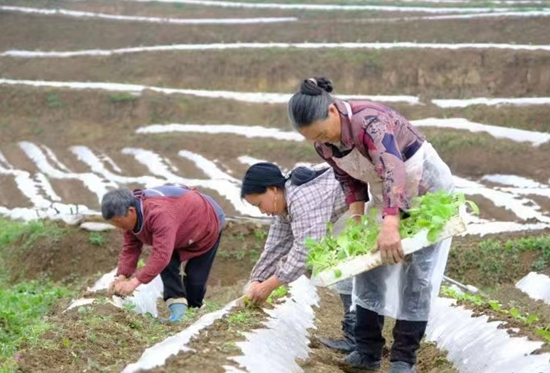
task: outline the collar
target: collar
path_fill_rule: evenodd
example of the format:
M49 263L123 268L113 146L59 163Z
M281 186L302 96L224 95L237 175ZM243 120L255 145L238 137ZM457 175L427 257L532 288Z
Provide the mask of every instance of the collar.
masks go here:
M143 228L143 200L139 199L136 207L137 219L137 223L133 230L132 231L135 235L141 232Z

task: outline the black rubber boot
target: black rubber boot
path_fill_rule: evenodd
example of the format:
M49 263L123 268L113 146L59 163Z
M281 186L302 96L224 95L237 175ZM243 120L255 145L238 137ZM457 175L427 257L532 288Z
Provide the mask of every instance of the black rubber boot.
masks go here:
M355 330L356 350L341 361L341 363L356 369L361 369L375 371L379 369L382 356L382 350L385 343L385 339L382 335L382 331L384 323L384 317L357 305L356 310L356 319Z
M379 371L381 365L381 361L372 361L367 354L362 353L358 351L354 351L339 362L340 364L359 370L369 371L370 372L374 372Z
M397 320L393 332L394 341L391 350L390 357L391 365L389 373L415 373L414 365L416 364L416 354L426 330L427 322L423 321L411 321Z
M344 318L342 322L342 330L345 338L341 339L333 340L325 338L319 338L319 341L324 345L332 349L340 351L347 353L350 353L355 350L356 342L355 344L354 329L356 320L356 316L355 311L350 310L352 302L351 295L340 294L342 301L344 309Z

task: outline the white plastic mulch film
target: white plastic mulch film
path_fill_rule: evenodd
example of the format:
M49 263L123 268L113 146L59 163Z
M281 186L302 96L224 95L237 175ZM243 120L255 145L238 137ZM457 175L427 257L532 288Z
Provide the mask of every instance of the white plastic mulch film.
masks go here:
M534 272L531 272L526 276L516 283L516 288L527 294L531 298L537 300L541 300L546 303L550 305L550 277L543 274L539 274Z
M489 322L488 316L472 317L472 312L459 306L455 306L455 300L444 298L438 298L433 304L426 335L427 340L437 343L438 348L449 351L447 357L461 373L550 373L550 354L530 354L541 347L545 343L530 341L523 337L511 337L505 329L498 329L502 322Z
M244 355L230 358L238 363L249 373L298 373L303 371L295 360L300 359L307 359L310 351L308 329L314 327L315 316L313 307L317 305L319 300L316 289L307 277L303 276L290 285L289 298L271 310L267 309L263 310L269 314L269 318L265 323L265 328L255 330L245 333L246 341L237 343ZM228 365L225 372L242 372Z
M221 310L204 315L196 322L176 335L172 336L157 344L145 350L145 351L137 362L126 366L122 373L132 373L150 369L164 365L166 361L169 357L177 355L179 352L183 352L191 350L187 345L191 338L198 334L203 329L214 323L218 319L222 317L236 305L236 301L232 301Z
M163 286L160 276L157 276L149 283L138 287L131 296L124 298L114 296L108 300L109 303L119 308L126 306L131 307L136 313L145 314L149 313L155 317L158 315L157 308L157 299L162 296ZM91 292L106 290L115 279L116 269L102 276L89 290ZM97 300L94 298L84 298L73 301L67 310L69 310L73 308L90 304L91 304Z

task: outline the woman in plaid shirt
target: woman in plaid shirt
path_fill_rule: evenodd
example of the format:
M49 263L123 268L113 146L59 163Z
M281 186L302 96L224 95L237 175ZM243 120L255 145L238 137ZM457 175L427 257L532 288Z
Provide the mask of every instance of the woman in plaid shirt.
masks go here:
M292 171L289 177L284 177L278 166L265 162L252 165L243 179L241 197L264 213L275 217L275 221L270 229L262 255L252 271L250 279L251 283L246 295L258 304L266 300L272 292L280 286L293 282L306 273L307 249L304 244L306 238L310 237L316 240L322 239L327 233L327 222L335 223L345 214L347 209L343 192L330 167L325 164L311 168L299 167ZM329 347L349 353L355 349L355 343L353 332L355 321L355 313L351 311L351 281L343 281L336 289L340 294L344 306L345 314L342 326L345 338L341 340L320 339L320 341Z
M431 302L439 290L450 246L450 240L444 240L404 258L399 230L401 212L406 212L413 197L432 191L444 190L450 192L454 189L452 176L449 169L423 135L402 116L390 108L370 101L355 101L347 102L331 97L332 83L325 78L311 78L303 82L299 91L289 100L288 113L294 127L308 140L313 141L317 152L333 168L336 177L342 185L351 216L360 219L363 214L366 202L378 208L382 224L378 242L378 248L386 265L356 276L354 290L357 320L355 330L357 346L355 351L346 357L343 362L351 367L373 371L379 370L383 347L385 343L382 333L385 315L397 319L393 332L394 340L390 354L391 367L389 373L411 373L415 371L416 353L426 328Z

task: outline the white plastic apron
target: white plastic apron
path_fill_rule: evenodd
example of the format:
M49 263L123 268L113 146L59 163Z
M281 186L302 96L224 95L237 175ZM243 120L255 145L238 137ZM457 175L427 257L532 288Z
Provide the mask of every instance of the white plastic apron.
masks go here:
M382 315L402 320L417 321L427 321L431 302L438 294L444 272L451 243L450 238L407 256L403 262L393 265L385 265L356 276L354 280L353 299L355 304ZM412 157L404 162L406 174L406 192L409 199L429 191L443 190L453 191L454 187L451 173L447 165L443 162L430 144L426 140ZM366 209L377 208L380 220L382 219L383 201L382 191L383 181L376 172L373 164L355 148L343 158L332 158L336 165L355 179L368 183L371 198ZM345 103L351 121L351 108Z

